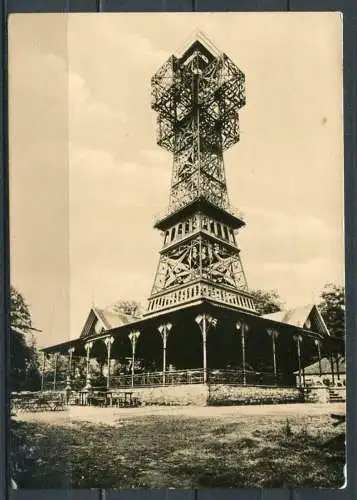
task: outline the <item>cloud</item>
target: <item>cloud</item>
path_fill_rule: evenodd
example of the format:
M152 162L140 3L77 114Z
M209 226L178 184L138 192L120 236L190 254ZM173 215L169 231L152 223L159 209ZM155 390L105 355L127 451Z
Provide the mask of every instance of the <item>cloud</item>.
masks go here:
M85 80L77 73L70 71L68 74L68 86L69 92L68 97L69 119L69 132L71 142L76 142L80 144L90 144L99 147L105 147L105 145L115 144L116 136L123 125L127 120L126 114L113 108L104 102L98 100L93 97L89 88L86 84Z
M161 165L151 162L121 161L115 158L109 151L86 148L78 148L72 143L70 147L70 154L69 161L70 167L71 191L74 196L87 198L85 199L108 200L105 204L109 206L114 200L121 205L158 207L166 204L170 181L170 168L167 169L166 176Z
M157 146L155 149L145 149L140 152L141 157L146 161L150 162L150 163L158 166L163 165L167 166L171 168L172 163L173 159L171 154Z
M125 113L115 110L103 102L96 100L92 97L91 93L83 78L77 73L70 71L68 75L69 101L70 121L78 122L78 126L82 126L86 124L89 128L94 124L90 122L103 118L110 120L116 120L122 123L126 122L127 118ZM72 122L71 126L75 126Z
M126 14L127 23L120 23L120 32L118 32L118 16L102 14L103 16L76 15L69 18L68 29L68 38L70 47L77 45L83 55L83 39L86 40L85 52L88 58L94 57L95 60L99 55L104 61L120 65L120 60L125 60L125 66L136 67L140 69L146 66L160 65L169 57L167 52L156 47L152 40L142 34L143 30L138 25L143 23L146 24L148 20L146 15L141 17L137 15L133 16Z
M282 213L261 209L251 209L246 217L248 226L240 234L239 241L244 252L248 252L252 262L289 262L293 263L298 261L305 262L313 258L322 256L331 259L335 259L337 263L343 259L343 247L342 228L330 224L326 221L304 213Z

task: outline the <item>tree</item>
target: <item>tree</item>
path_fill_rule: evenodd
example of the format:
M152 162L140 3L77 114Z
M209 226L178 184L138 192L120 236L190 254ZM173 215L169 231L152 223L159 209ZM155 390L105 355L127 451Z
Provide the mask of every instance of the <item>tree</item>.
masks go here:
M330 282L325 285L320 295L321 301L319 304L319 308L325 322L329 330L331 335L341 338L344 338L345 332L345 292L344 287Z
M140 316L142 313L142 305L138 302L134 300L121 300L117 302L110 308L115 312L119 312L133 316Z
M250 290L250 294L252 295L255 302L255 305L258 313L262 315L276 312L282 310L284 304L283 304L277 291L271 290L266 291L261 289L257 289L253 290Z
M10 327L11 331L10 342L10 387L12 391L28 389L34 390L39 388L40 384L40 377L34 338L32 334L35 329L32 325L32 321L30 311L22 295L13 287L11 287L10 308Z

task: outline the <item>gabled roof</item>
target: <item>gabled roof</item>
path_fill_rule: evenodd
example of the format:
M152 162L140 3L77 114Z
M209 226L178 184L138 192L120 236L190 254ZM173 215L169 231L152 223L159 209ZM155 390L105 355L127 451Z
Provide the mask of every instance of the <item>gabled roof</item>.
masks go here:
M268 319L298 327L307 330L311 329L313 331L327 335L329 335L329 331L324 321L320 312L315 304L309 304L307 305L264 315L261 317ZM314 326L308 326L310 321Z
M319 361L316 362L308 366L304 367L305 375L320 375ZM321 370L322 374L331 374L331 367L330 360L326 357L321 359ZM346 373L346 364L345 357L341 356L339 358L339 373ZM334 360L334 371L336 374L336 363ZM296 370L295 374L299 373Z
M106 329L110 329L126 324L130 323L139 319L140 317L127 314L120 312L116 312L106 309L102 309L94 308L95 312L106 326Z
M80 337L84 337L89 335L91 333L91 329L94 324L96 320L99 321L101 326L103 330L110 330L117 327L136 321L141 318L139 317L107 309L100 309L96 307L92 307L90 311L84 326L80 335Z

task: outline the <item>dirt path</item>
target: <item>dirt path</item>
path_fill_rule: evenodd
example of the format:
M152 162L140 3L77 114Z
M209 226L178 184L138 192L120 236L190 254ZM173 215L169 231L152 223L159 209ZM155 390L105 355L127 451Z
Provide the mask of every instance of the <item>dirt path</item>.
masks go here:
M324 415L328 415L332 413L345 414L345 403L323 404L310 404L270 405L248 406L196 407L192 406L178 407L150 406L138 408L106 408L74 406L65 411L57 412L21 412L16 415L14 419L36 422L45 422L62 425L67 425L73 422L88 422L100 424L113 425L119 420L140 418L152 416L172 416L186 418L214 418L225 417L227 421L246 416L277 416L284 417Z

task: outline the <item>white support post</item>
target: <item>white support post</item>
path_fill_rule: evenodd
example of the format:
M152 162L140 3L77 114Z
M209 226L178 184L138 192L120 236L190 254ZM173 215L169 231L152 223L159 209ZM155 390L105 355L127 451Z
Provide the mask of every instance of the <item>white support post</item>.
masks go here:
M271 337L272 341L273 364L274 375L276 383L277 383L277 373L276 354L276 339L278 338L279 334L280 333L276 330L272 329L268 329L267 332L270 337Z
M298 364L299 382L299 386L302 387L302 378L301 359L301 348L302 336L300 335L294 335L294 337L293 338L297 345Z
M91 384L90 367L90 353L92 349L93 345L93 341L90 341L85 344L86 354L86 382L85 389L87 389L87 390L91 388Z
M242 367L243 381L243 385L246 385L246 335L249 330L249 326L247 324L240 321L237 321L236 326L237 331L241 333L241 339L242 361Z
M41 391L45 390L44 389L44 378L45 368L46 358L46 354L43 350L42 352L42 356L41 373Z
M53 384L53 388L54 392L56 390L57 374L57 365L59 354L60 353L55 353L53 354L54 364L54 373Z
M110 371L111 351L111 347L114 341L114 337L110 336L111 337L105 337L104 342L106 346L107 350L107 390L111 389L110 388Z
M73 353L75 352L75 348L73 347L72 347L68 349L69 359L68 369L68 373L70 377L71 379L72 377L72 369Z
M320 377L322 376L322 372L321 357L321 349L320 340L316 339L315 338L314 342L317 349L318 354L319 368L319 373Z
M196 322L199 326L201 331L203 343L203 381L206 385L207 381L207 334L210 326L216 326L218 320L214 318L207 313L203 313L198 315L195 319Z
M72 374L72 360L73 352L76 350L74 349L76 348L72 347L68 349L68 353L69 359L67 371L66 384L66 390L69 391L71 390Z
M128 336L131 343L132 349L132 357L131 376L131 386L134 387L134 373L135 367L134 369L135 361L135 357L136 347L137 341L140 335L140 331L134 331L128 334Z
M167 342L167 338L170 331L172 327L172 323L167 323L159 326L158 329L162 338L163 346L163 368L162 381L164 387L166 383L166 360Z

